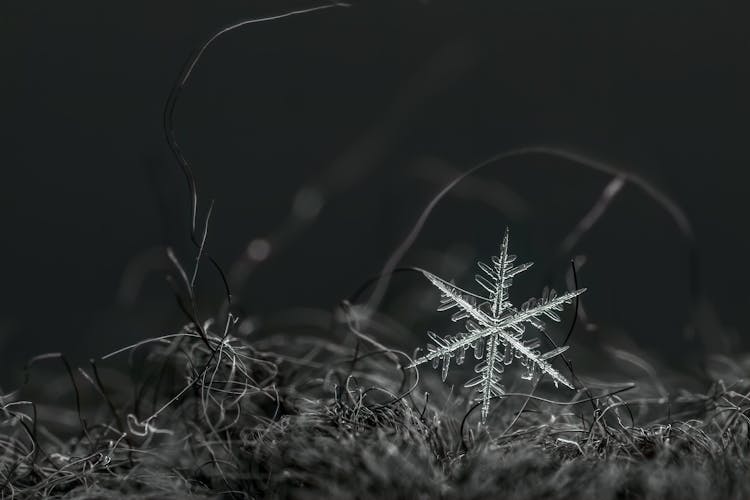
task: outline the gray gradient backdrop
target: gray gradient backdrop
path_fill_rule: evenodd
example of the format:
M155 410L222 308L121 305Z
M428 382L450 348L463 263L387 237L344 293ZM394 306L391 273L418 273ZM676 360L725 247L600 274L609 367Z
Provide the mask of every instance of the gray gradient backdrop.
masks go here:
M320 216L256 270L237 292L246 312L260 314L289 306L331 307L379 268L442 181L490 155L518 145L542 143L566 145L647 176L682 205L694 223L701 259L701 292L715 304L722 321L742 334L748 302L748 205L750 42L746 12L724 2L552 2L430 2L379 0L256 26L231 33L208 50L176 109L177 134L195 169L203 204L216 199L208 250L228 269L252 240L274 232L284 221L301 186L324 185L327 195ZM0 380L6 380L31 354L63 350L78 362L138 339L172 331L182 321L164 279L160 248L170 243L188 260L186 187L162 137L161 114L165 99L188 54L216 28L240 19L312 4L273 1L134 1L127 2L10 0L0 5L0 228ZM677 229L663 211L632 187L624 188L602 222L571 252L588 256L580 277L589 288L587 311L599 324L630 334L641 347L677 358L690 305L687 249ZM470 256L490 254L506 224L513 225L515 248L541 264L518 293L537 293L545 268L565 269L565 264L550 260L561 240L592 204L610 179L559 160L536 157L511 161L487 171L437 209L406 263L437 266L430 251L452 249ZM206 311L214 306L222 288L209 271L201 279Z

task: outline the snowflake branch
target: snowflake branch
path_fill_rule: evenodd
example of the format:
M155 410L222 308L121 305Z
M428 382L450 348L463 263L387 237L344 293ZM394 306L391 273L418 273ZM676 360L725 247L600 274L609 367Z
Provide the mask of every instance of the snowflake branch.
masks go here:
M520 309L513 306L509 299L509 290L514 276L530 268L532 263L513 266L517 256L509 254L509 231L506 229L500 248L500 256L491 258L491 266L481 261L477 264L485 276L477 273L475 280L490 294L489 298L466 291L426 271L422 271L425 276L442 294L439 311L457 308L451 319L455 321L465 320L466 331L455 336L441 337L431 331L427 333L432 342L427 345L428 352L414 361L409 367L415 367L431 360L433 368L438 368L442 360L442 380L446 380L451 360L454 356L458 365L462 363L469 349L473 349L475 359L485 359L474 368L478 375L466 383L466 387L477 387L477 392L481 394L482 422L486 422L491 398L505 394L499 382L505 367L518 357L528 373L521 378L532 379L537 373L551 376L556 387L561 384L573 390L574 386L547 361L567 351L567 346L557 347L543 355L538 349L539 339L523 340L526 322L542 332L545 326L542 316L558 322L562 319L556 312L562 310L564 305L585 291L581 289L567 292L559 296L553 291L545 291L540 299L532 299L523 304ZM499 344L504 348L501 354ZM486 343L486 352L482 353Z

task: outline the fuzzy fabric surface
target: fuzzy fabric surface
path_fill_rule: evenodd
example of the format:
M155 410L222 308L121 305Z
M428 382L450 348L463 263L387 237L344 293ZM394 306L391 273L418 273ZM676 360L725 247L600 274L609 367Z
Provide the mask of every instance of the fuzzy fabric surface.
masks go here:
M321 498L510 498L515 499L750 498L748 467L750 405L747 361L713 357L703 381L704 391L681 390L645 376L624 384L575 377L577 390L562 393L545 380L494 400L487 424L482 426L471 392L443 385L433 371L409 369L404 353L377 348L374 340L360 330L348 343L281 335L255 341L233 335L234 326L217 328L208 323L204 328L188 327L175 334L145 341L75 372L61 355L44 355L30 362L29 371L61 368L53 383L34 385L35 374L24 388L3 395L1 419L0 494L3 498ZM128 365L124 370L102 367L118 358Z

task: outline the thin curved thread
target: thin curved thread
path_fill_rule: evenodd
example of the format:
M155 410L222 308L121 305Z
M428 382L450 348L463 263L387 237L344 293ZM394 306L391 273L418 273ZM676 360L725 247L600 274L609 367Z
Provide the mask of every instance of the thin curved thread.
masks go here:
M163 119L164 132L169 146L183 171L187 182L191 200L191 236L195 236L198 200L197 185L191 166L184 155L176 137L174 123L174 111L180 95L186 86L199 61L208 48L217 40L225 34L248 25L271 21L339 6L344 6L346 4L330 3L305 9L298 9L275 15L247 19L228 25L212 34L189 58L185 65L180 77L171 90L165 107Z
M545 374L543 372L535 382L529 395L526 399L514 418L502 434L504 436L508 434L510 430L520 418ZM580 296L575 296L575 307L572 321L567 334L562 345L567 345L575 327L578 314ZM575 373L569 360L562 353L561 357L569 370L573 379L580 383ZM579 287L575 267L575 261L570 262L572 268L574 283L573 290L577 290ZM544 335L556 350L559 346L543 331ZM592 396L589 390L581 384L589 397L590 399Z
M675 201L644 178L632 172L615 167L608 163L560 148L548 146L531 146L514 149L497 154L481 162L455 178L435 195L420 214L411 230L403 241L390 256L383 267L380 278L367 304L367 310L374 311L380 304L390 281L390 274L413 244L420 233L430 215L439 202L457 185L463 180L488 166L500 161L512 158L533 155L541 155L561 158L606 174L619 177L635 185L662 207L670 216L688 242L690 255L690 272L691 294L695 299L698 289L698 261L693 228L686 214Z
M573 333L576 323L578 315L579 309L579 296L575 296L575 306L573 319L568 332L562 344L563 345L567 345L568 342ZM576 269L575 262L571 260L571 266L574 284L573 289L576 290L578 289L578 282Z
M347 4L335 2L304 9L298 9L275 15L248 19L227 26L212 34L188 59L178 79L170 90L163 113L163 130L168 146L179 165L186 180L190 199L190 239L194 246L199 249L198 259L200 259L203 244L199 242L196 233L196 223L198 207L198 195L197 184L194 173L177 140L174 123L174 113L178 99L188 82L199 61L209 47L222 36L230 32L248 25L269 21L277 20L293 16L336 7L344 7L349 5ZM231 304L232 294L225 274L215 259L206 252L206 257L220 276L225 289L227 300Z
M573 406L591 401L592 402L598 401L599 399L608 397L625 392L634 388L636 384L632 384L599 396L594 396L579 400L566 402L564 401L556 401L526 393L507 393L501 396L493 396L489 399L498 399L508 397L522 397L531 399L545 403L560 406ZM478 402L471 407L463 418L460 428L460 434L462 438L464 446L466 446L464 432L465 424L468 418L483 402Z

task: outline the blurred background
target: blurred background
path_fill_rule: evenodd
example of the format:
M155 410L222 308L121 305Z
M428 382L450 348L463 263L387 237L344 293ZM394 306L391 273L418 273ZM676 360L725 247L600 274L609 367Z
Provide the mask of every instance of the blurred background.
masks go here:
M519 146L547 144L590 156L649 180L683 209L693 226L700 265L691 276L690 246L671 216L640 189L626 181L593 229L566 247L566 238L612 183L613 177L559 158L534 154L497 163L463 182L436 207L403 263L427 268L472 288L473 261L495 253L505 227L511 226L513 251L538 264L517 280L511 298L538 296L545 283L563 290L570 258L580 256L579 282L589 289L583 302L591 328L582 324L574 342L581 346L619 337L676 365L685 364L685 353L742 346L748 292L750 237L745 223L748 207L750 48L746 12L722 2L636 2L603 4L592 1L485 2L377 0L249 26L226 34L205 52L174 110L175 133L198 181L200 220L214 199L206 248L228 274L247 332L271 319L329 311L381 268L433 196L455 176L488 157ZM75 364L146 337L173 332L185 321L163 276L170 269L163 250L169 244L190 269L195 255L189 241L189 197L184 177L169 151L161 127L166 98L189 54L220 27L243 19L312 6L311 2L259 1L62 2L11 0L0 6L1 179L0 184L0 384L19 380L19 369L32 354L63 350ZM413 337L383 340L411 349L424 343L424 326L430 324L437 296L417 275L394 276L385 306ZM221 281L205 261L197 284L204 318L218 309L223 298ZM685 330L688 323L704 325L701 332Z

